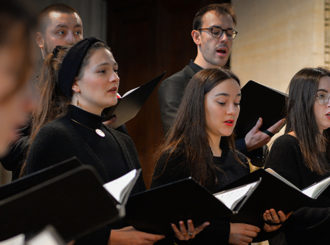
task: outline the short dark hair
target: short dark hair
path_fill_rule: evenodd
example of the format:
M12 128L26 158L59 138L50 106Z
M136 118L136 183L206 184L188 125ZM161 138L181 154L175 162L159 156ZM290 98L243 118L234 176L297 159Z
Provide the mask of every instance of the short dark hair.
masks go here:
M210 4L202 8L196 13L194 18L193 21L193 30L197 30L202 27L202 18L207 12L211 11L215 11L217 14L222 15L229 15L232 19L235 25L237 24L237 21L236 16L230 4L226 3L221 3L223 4Z
M44 32L46 28L46 18L48 18L49 13L52 12L57 12L69 14L76 13L80 16L78 11L70 6L67 5L62 3L55 3L57 4L52 4L46 7L42 10L41 11L38 16L38 30L43 33L45 33Z

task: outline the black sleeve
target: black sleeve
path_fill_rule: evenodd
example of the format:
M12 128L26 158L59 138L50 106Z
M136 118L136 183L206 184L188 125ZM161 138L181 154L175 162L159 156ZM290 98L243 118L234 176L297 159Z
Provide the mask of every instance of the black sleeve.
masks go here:
M20 170L25 160L27 151L28 149L28 141L29 137L27 136L23 136L11 146L9 152L4 156L3 156L0 160L4 168L9 171L12 171L12 180L14 180L18 178L20 173Z
M185 89L182 81L178 80L180 79L173 78L169 78L163 81L160 86L158 92L159 101L161 116L161 120L163 125L164 133L166 133L173 124L175 118L180 104L183 96L184 90Z
M45 126L40 131L37 135L31 146L30 151L28 152L26 169L25 170L25 174L29 174L45 168L62 161L74 156L74 152L73 145L71 138L63 131L56 128Z

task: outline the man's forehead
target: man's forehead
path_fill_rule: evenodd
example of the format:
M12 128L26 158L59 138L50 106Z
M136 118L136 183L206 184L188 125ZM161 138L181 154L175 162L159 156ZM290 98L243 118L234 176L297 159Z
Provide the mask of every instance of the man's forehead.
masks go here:
M48 23L56 26L64 26L71 27L82 26L82 22L80 16L76 13L66 13L54 11L53 11L48 14Z
M214 10L212 10L205 13L202 18L202 23L212 24L213 25L217 23L219 24L220 23L228 25L230 25L233 27L235 26L234 22L232 18L229 14L225 13L219 13Z

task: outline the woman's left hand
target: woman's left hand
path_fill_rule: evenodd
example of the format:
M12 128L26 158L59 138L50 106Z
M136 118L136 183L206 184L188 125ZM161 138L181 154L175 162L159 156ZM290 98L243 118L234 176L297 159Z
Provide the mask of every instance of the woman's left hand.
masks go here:
M209 222L205 222L201 225L196 228L194 226L193 221L189 219L187 222L187 229L185 224L183 221L179 221L179 229L175 224L171 224L171 226L174 232L177 239L182 240L188 240L192 239L206 227L211 224Z
M268 209L270 210L266 210L263 215L263 218L265 222L263 229L267 232L272 232L278 230L282 225L289 217L292 213L292 212L287 215L283 214L285 213L281 211L276 212L274 209Z

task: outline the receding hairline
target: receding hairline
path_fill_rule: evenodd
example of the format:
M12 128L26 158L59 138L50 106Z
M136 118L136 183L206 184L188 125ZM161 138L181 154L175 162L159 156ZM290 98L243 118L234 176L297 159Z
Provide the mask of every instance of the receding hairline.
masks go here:
M42 32L46 31L45 30L46 23L48 23L50 14L52 13L71 14L76 14L79 18L81 21L81 17L78 11L75 9L65 4L53 4L46 7L39 13L38 18L38 30Z

